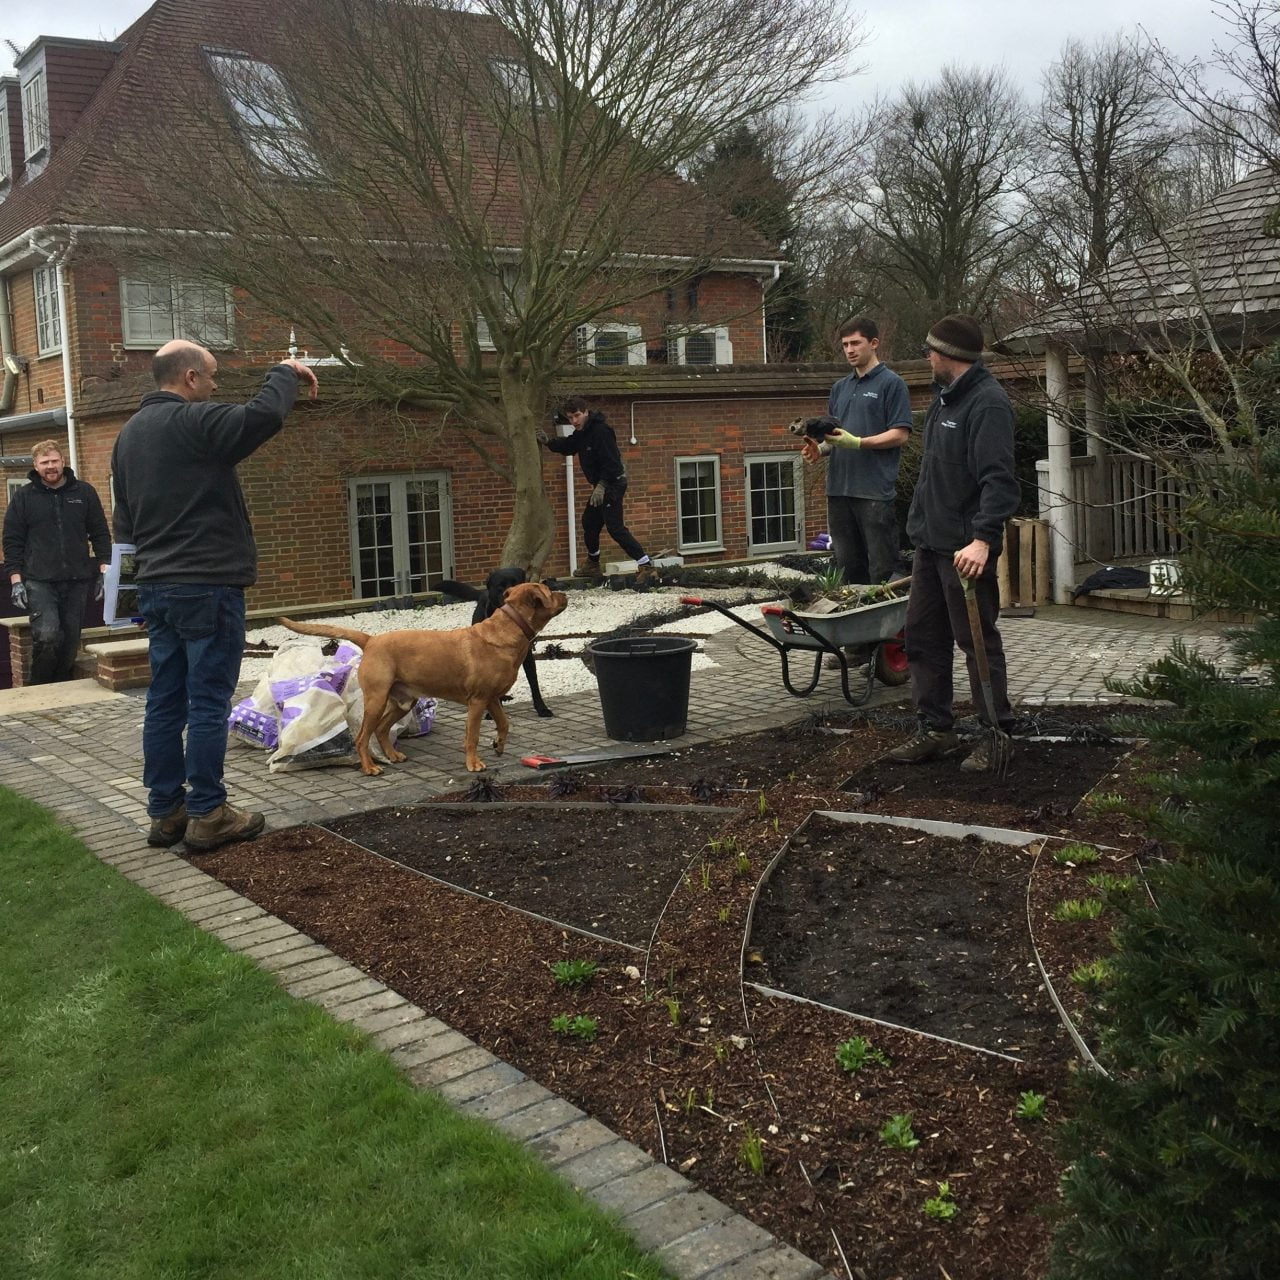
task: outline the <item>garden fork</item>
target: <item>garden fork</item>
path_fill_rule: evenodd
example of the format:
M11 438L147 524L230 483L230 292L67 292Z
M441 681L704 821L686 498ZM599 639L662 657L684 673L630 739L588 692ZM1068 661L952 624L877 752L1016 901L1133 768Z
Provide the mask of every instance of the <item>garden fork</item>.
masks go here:
M992 769L999 778L1006 776L1012 753L1012 741L1008 733L1000 728L996 710L985 643L975 590L975 580L966 577L957 571L962 584L976 663L986 711L988 744Z

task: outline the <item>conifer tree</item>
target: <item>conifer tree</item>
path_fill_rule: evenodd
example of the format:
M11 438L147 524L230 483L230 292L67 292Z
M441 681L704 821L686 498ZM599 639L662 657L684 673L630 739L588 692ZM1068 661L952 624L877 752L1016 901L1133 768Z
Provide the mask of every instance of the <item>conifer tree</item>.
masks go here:
M1064 1216L1054 1242L1050 1280L1135 1280L1146 1277L1230 1280L1280 1276L1280 426L1267 418L1280 397L1280 359L1274 351L1254 361L1248 373L1249 399L1258 411L1241 419L1242 438L1232 460L1198 468L1183 529L1188 549L1181 559L1184 587L1203 607L1247 611L1257 618L1232 641L1238 669L1222 670L1183 647L1153 665L1142 679L1113 685L1119 692L1173 703L1171 717L1141 724L1160 750L1163 763L1157 793L1169 797L1142 812L1151 832L1173 855L1146 868L1153 899L1125 903L1109 980L1098 1005L1103 1074L1082 1078L1076 1116L1064 1133L1071 1164L1063 1180Z

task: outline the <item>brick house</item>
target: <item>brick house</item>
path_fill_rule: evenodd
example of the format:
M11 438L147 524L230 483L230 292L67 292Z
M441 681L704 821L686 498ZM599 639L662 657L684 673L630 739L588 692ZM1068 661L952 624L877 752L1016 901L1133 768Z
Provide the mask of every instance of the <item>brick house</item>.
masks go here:
M216 58L264 59L261 31L280 27L262 0L195 0L182 6L158 2L112 43L39 37L0 84L0 338L6 365L0 400L0 461L8 492L26 479L31 445L46 436L68 439L71 465L109 500L111 444L149 384L150 355L171 336L193 336L218 349L222 399L249 394L262 370L291 350L290 319L262 314L246 297L173 270L166 279L131 273L126 247L137 234L136 195L110 163L109 139L129 133L160 95L166 77L213 75ZM577 358L558 389L588 395L604 409L616 429L630 480L627 522L650 551L677 550L690 561L747 557L800 548L825 522L820 475L802 470L785 423L798 414L820 412L841 366L789 367L766 364L762 300L780 265L775 251L747 226L735 223L723 253L693 281L655 291L577 333ZM383 408L337 409L328 397L298 408L281 435L239 468L260 545L260 580L248 597L251 610L415 594L447 575L478 580L498 562L513 506L509 485L436 426L431 414ZM578 474L548 455L543 474L560 530L546 572L568 572L582 546L574 524L587 494ZM312 352L325 388L341 385L343 369L330 351ZM679 258L679 227L666 251Z

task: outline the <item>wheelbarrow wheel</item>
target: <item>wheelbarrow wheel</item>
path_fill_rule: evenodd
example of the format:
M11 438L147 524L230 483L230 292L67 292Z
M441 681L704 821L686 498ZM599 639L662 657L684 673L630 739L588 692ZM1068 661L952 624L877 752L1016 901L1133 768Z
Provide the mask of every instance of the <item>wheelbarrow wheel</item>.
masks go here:
M883 642L877 652L875 676L885 686L901 686L909 682L910 672L905 646L905 633L900 631L897 635Z

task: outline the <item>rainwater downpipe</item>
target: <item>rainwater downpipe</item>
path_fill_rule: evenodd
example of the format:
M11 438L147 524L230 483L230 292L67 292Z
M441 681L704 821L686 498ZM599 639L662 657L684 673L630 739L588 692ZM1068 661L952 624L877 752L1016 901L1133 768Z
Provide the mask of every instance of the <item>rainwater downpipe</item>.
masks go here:
M7 359L16 355L13 342L10 306L10 291L8 278L0 278L0 358L5 359L3 389L0 393L0 413L9 413L12 409L16 393L18 375L9 369Z
M766 308L768 295L771 289L776 286L780 278L781 264L774 262L772 272L772 279L768 281L762 281L762 303L761 312L762 334L762 362L768 363L768 333Z
M577 552L577 531L576 508L573 462L573 455L567 454L564 459L566 482L569 561L570 577L576 575L578 565ZM573 428L571 424L563 423L557 425L558 434L562 439L572 434Z
M39 243L33 234L29 240L31 249L45 257L48 263L54 267L55 273L61 343L65 409L67 421L68 460L73 472L79 472L78 445L71 366L71 338L68 326L69 313L66 303L66 286L63 264L69 257L76 241L76 233L74 228L62 253L52 252Z

